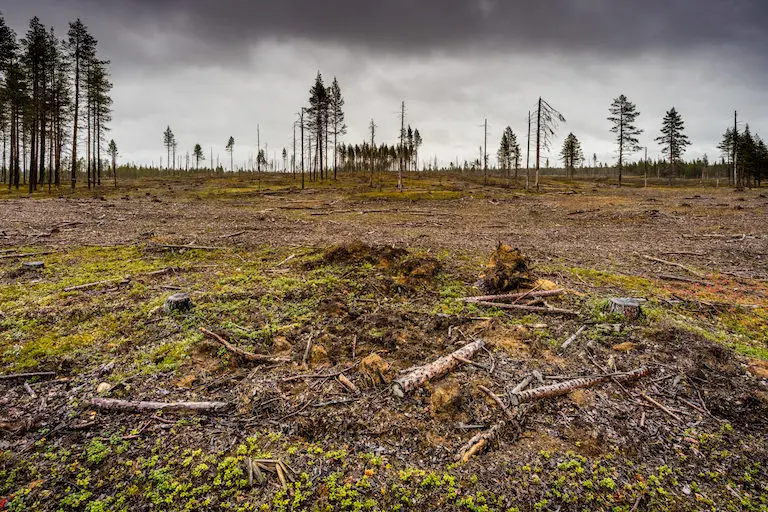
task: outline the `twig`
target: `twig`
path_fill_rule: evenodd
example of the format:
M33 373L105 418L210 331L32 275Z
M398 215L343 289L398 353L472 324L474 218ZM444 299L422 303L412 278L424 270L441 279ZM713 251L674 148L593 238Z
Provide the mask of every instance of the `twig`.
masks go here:
M205 328L200 327L200 331L204 334L212 338L228 350L246 361L259 363L272 362L282 362L287 360L285 359L266 355L256 354L244 351L244 350L234 346L217 334Z
M4 259L21 258L27 257L47 255L56 253L56 251L44 251L46 252L26 253L23 254L21 253L6 254L0 255L0 259Z
M480 301L489 301L502 300L517 299L519 300L526 297L545 297L561 295L565 293L565 289L557 289L559 290L539 291L537 292L532 290L524 293L517 293L497 295L467 297L459 300L464 302L468 302L472 303Z
M585 330L587 326L583 325L571 336L565 341L561 347L561 349L565 349L578 338L581 333Z
M482 301L475 301L474 304L487 307L496 307L502 309L517 310L528 311L547 314L560 314L574 316L579 316L578 312L570 310L554 308L521 305L515 304L498 303Z
M279 267L280 267L290 261L296 257L296 254L292 254L286 258L275 266L276 268Z
M336 377L341 374L354 368L357 365L353 365L338 371L330 373L320 373L306 374L296 375L284 378L281 382L288 382L303 379L328 378Z
M701 285L707 285L710 284L704 281L691 279L672 275L668 274L657 274L656 277L662 280L682 282Z
M512 389L511 393L514 394L518 393L524 390L530 383L533 379L533 375L528 375L519 383Z
M538 284L536 286L518 298L513 301L512 304L516 304L525 298L530 296L542 285Z
M680 268L700 278L705 278L705 276L684 265L678 263L665 260L647 255L642 256L647 260L652 261Z
M23 385L24 388L27 392L33 399L36 398L36 394L32 389L28 382L25 381Z
M115 279L92 282L80 285L68 287L63 289L64 292L68 292L88 289L100 286L115 284L121 285L129 283L129 279L123 278L118 278L120 279Z
M235 233L222 235L218 237L224 239L228 238L232 238L240 236L248 232L247 230L243 230L245 231L240 231Z
M681 422L683 420L679 416L674 413L664 405L652 398L643 392L639 393L644 399L658 408L677 421Z
M510 421L514 421L514 416L510 410L508 409L499 396L498 396L485 386L479 385L478 388L495 402L498 407L502 410Z
M184 245L162 244L158 244L150 243L149 246L154 247L169 249L180 249L203 250L227 250L232 248L222 247L209 246L189 245Z
M47 378L52 378L56 376L55 372L35 372L33 373L20 373L16 374L0 375L0 381L7 380L24 379L28 379L36 377Z
M91 400L91 406L95 408L110 411L136 412L147 411L158 411L162 410L176 412L217 412L225 410L229 408L230 404L223 402L160 402L138 401L131 401L103 398L95 398Z

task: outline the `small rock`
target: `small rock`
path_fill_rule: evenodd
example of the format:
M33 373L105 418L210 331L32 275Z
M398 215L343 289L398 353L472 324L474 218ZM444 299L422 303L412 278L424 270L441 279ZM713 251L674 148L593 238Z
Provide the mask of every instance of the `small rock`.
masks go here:
M27 270L36 270L43 269L45 265L44 262L40 261L31 261L27 262L22 262L21 265L22 269Z
M103 382L99 384L97 388L97 392L98 394L102 394L108 392L112 387L109 383L105 382Z
M187 293L175 293L167 298L164 305L164 309L166 313L170 313L174 311L179 311L183 312L191 309L192 305L191 299Z

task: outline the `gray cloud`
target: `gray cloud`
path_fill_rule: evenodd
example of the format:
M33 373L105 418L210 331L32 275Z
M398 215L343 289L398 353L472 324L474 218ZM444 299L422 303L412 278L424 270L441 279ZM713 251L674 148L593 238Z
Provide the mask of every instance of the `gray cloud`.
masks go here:
M328 78L338 75L347 101L348 141L357 142L367 137L367 124L372 117L379 126L377 141L394 143L399 127L396 112L402 99L408 104L408 122L419 128L425 140L423 156L437 155L441 162L476 158L482 135L480 125L487 116L490 126L489 153L493 155L504 126L509 125L524 140L526 112L541 94L567 116L549 155L554 163L562 138L572 131L582 140L585 152L604 162L613 162L613 146L606 117L610 99L623 92L638 104L650 156L659 154L654 139L664 111L674 105L683 114L693 145L688 156L714 155L716 143L734 109L739 109L757 131L768 130L768 110L762 96L768 85L765 49L768 45L768 4L762 0L401 0L375 1L345 0L221 1L187 0L13 0L0 8L10 24L23 34L30 16L37 15L63 37L69 21L80 16L99 40L102 56L112 60L115 108L112 132L125 159L157 163L162 153L161 132L170 123L184 151L198 142L222 155L227 136L236 137L235 159L242 164L255 152L256 123L270 151L291 145L294 114L306 101L309 87L318 69Z

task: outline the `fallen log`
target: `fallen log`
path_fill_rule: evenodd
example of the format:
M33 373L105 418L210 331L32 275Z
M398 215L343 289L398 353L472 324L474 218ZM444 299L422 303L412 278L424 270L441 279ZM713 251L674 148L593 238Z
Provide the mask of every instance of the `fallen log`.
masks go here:
M510 399L513 406L539 399L564 395L575 389L590 387L605 382L613 380L617 382L630 382L646 376L650 373L650 369L646 367L631 371L627 373L615 375L604 375L593 377L579 378L515 393L510 393Z
M479 339L464 346L451 354L442 357L433 362L414 369L406 375L392 382L392 393L401 398L411 391L419 387L426 382L432 379L446 374L459 365L462 362L456 357L466 359L471 357L477 352L485 346L485 340Z
M565 293L565 289L556 289L558 290L536 291L521 293L517 293L496 295L492 295L468 297L461 299L464 302L474 303L480 301L510 300L511 299L521 299L527 297L548 297L561 295Z
M184 245L162 244L157 244L151 243L147 246L168 249L175 249L208 250L226 250L232 248L224 247L207 246L191 245Z
M263 363L282 362L287 360L283 358L277 358L272 356L250 353L229 343L225 339L213 332L200 326L200 331L216 341L229 351L246 361L258 363Z
M203 413L224 411L230 407L230 404L225 402L164 402L142 401L132 401L104 398L93 398L90 405L94 408L107 411L128 412L158 411L181 412L199 412Z
M505 421L500 421L484 432L482 432L474 436L464 445L460 449L458 453L455 457L456 461L466 462L473 456L479 453L488 445L491 440L497 436L499 432L505 425Z
M514 310L518 310L549 314L559 314L573 316L577 316L580 314L575 311L557 308L530 306L515 304L498 303L483 301L475 301L474 304L487 307L496 307L501 309Z
M0 375L0 381L6 380L27 379L38 377L43 378L52 378L56 376L55 372L35 372L31 373L21 373L4 375Z

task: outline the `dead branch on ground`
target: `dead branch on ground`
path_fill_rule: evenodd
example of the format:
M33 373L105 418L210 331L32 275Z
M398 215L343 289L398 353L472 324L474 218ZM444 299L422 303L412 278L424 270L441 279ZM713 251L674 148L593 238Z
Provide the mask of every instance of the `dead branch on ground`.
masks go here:
M229 351L246 361L257 363L266 363L283 362L287 359L266 355L250 353L229 343L223 338L217 334L205 328L200 327L200 331L204 334L213 339L223 346Z
M95 408L108 411L129 412L159 411L180 412L219 412L229 408L230 404L223 402L163 402L141 401L129 401L116 399L102 398L93 398L90 405Z

